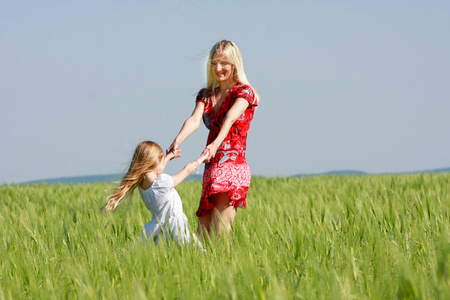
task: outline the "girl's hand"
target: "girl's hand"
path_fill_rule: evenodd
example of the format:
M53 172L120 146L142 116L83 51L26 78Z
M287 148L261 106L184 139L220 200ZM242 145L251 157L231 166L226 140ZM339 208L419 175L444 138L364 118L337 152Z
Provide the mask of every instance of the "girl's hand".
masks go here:
M177 158L181 156L181 152L178 148L177 150L174 150L167 155L171 155L170 161L171 160Z
M199 164L203 163L204 162L205 162L208 157L208 154L210 153L203 154L202 152L202 155L198 158L196 159Z

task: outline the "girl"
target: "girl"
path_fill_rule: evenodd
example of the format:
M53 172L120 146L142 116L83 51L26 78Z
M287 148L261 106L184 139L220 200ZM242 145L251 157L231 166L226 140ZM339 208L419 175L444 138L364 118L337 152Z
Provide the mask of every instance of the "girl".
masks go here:
M160 235L165 234L167 241L169 237L174 239L178 245L190 242L192 238L196 246L203 249L196 236L191 234L188 228L188 221L184 213L180 196L174 188L196 169L206 159L207 155L203 155L185 166L179 173L173 176L162 173L168 161L176 157L180 157L180 151L174 151L168 154L164 157L163 151L159 145L151 141L144 141L139 144L136 149L128 170L121 183L107 199L107 203L101 209L109 212L113 210L138 187L144 205L152 212L152 221L146 224L142 234L142 238L152 238L157 245Z

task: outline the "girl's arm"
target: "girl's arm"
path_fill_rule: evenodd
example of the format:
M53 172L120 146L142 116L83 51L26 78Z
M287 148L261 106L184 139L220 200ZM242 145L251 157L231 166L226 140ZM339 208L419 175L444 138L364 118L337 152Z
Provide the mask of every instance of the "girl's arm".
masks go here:
M197 130L201 122L203 114L205 104L201 101L197 101L196 106L192 114L184 123L180 131L170 146L166 151L166 153L170 153L170 152L178 150L181 143L195 131Z
M173 159L181 156L180 151L181 150L177 150L169 153L163 158L162 164L161 173L163 172L168 162Z
M174 186L176 186L180 183L196 169L200 166L199 165L203 163L207 157L207 155L203 154L200 157L193 161L187 164L180 172L173 176L172 175L174 182Z
M146 172L144 176L144 180L141 184L141 188L145 190L151 187L153 183L157 178L164 170L168 162L173 159L180 156L180 150L169 153L162 160L160 165L158 166L157 170L149 171L151 172Z
M249 107L249 103L246 99L242 98L238 98L227 113L225 117L218 135L215 140L206 147L202 154L208 154L207 161L208 161L215 157L216 152L218 148L228 134L230 129L234 123L245 111Z

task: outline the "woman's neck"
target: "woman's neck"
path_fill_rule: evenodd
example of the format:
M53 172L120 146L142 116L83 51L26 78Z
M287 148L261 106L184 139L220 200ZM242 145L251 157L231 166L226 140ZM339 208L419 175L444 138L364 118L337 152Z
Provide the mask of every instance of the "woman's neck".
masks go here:
M220 89L220 91L227 91L234 87L236 85L237 81L231 80L230 81L222 82L219 83Z

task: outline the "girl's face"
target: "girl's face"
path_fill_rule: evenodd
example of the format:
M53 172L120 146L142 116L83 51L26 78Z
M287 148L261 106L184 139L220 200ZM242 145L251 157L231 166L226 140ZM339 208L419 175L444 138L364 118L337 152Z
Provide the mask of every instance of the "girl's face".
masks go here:
M225 82L228 80L233 80L234 69L235 69L234 65L230 62L225 54L221 52L216 52L213 56L211 63L212 70L218 82Z

